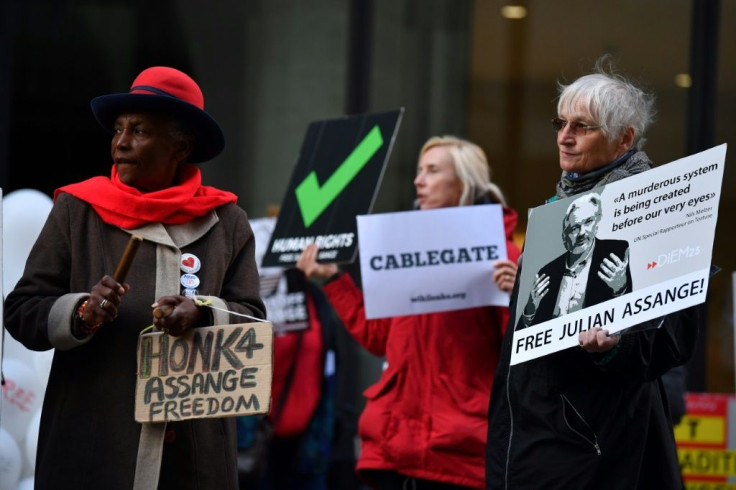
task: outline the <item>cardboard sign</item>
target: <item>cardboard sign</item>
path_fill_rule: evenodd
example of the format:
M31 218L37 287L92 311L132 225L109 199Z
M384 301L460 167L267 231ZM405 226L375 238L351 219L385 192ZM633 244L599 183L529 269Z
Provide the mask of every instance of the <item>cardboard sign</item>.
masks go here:
M403 113L403 109L383 113L367 114L313 122L309 126L279 214L279 218L262 262L263 267L285 267L294 265L304 248L311 243L316 243L320 249L317 260L338 263L345 263L354 261L357 245L355 216L370 213Z
M361 250L360 258L366 317L377 318L455 310L490 305L508 305L509 295L500 290L492 278L493 262L507 257L505 233L501 206L489 204L381 214L358 217L358 231Z
M250 323L204 327L191 330L179 338L158 332L141 335L138 344L138 361L135 404L135 419L139 422L159 422L203 418L211 418L266 413L270 410L273 355L273 335L271 322L255 322Z
M511 365L523 362L578 345L579 332L600 326L613 333L629 328L705 301L710 274L712 252L726 151L725 144L567 199L561 200L533 209L530 213L517 306ZM582 262L569 258L585 250L592 251ZM601 218L593 219L590 209L597 200ZM611 271L612 264L619 270L615 275ZM657 327L656 321L646 326ZM530 306L536 299L537 307Z

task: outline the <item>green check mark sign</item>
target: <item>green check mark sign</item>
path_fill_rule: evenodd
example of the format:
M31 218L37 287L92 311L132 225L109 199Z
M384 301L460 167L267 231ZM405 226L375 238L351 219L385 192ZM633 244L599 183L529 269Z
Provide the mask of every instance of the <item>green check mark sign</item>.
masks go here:
M380 148L383 144L383 139L379 128L376 124L326 181L324 185L320 186L315 171L310 172L302 182L296 187L295 192L298 205L301 212L305 227L308 228L342 192L365 166Z

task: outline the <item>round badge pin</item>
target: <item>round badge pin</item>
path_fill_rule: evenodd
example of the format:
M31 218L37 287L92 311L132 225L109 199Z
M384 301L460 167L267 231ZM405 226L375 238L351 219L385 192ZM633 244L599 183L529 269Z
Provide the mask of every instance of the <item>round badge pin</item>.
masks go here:
M182 290L182 295L188 298L194 298L197 296L198 292L196 289L190 288L186 288Z
M182 254L180 261L180 269L185 273L189 274L193 274L199 271L201 267L201 262L199 258L194 255L189 253L184 253L186 254Z
M199 278L193 274L183 274L180 279L180 283L184 288L195 289L199 286L200 282Z

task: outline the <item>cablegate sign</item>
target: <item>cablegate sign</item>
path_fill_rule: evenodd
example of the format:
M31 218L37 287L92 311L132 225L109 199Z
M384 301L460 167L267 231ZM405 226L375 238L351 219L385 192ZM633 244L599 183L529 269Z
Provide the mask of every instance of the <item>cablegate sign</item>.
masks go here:
M360 260L366 315L368 319L456 310L491 305L508 306L509 295L500 290L492 278L494 262L507 258L506 242L501 205L487 204L358 216L358 230L361 249Z
M249 323L206 327L191 330L179 338L158 332L140 335L138 346L138 363L135 408L135 419L139 422L179 421L189 419L237 416L266 413L270 410L273 355L273 341L272 324L268 322Z
M277 223L262 262L261 267L292 267L306 246L315 242L319 247L318 260L337 263L348 263L354 260L357 249L356 215L370 213L403 113L403 109L381 113L365 114L313 122L309 125L285 196L282 202Z
M584 193L533 209L530 214L515 319L511 364L517 364L578 345L579 333L597 326L615 333L705 301L711 272L711 261L726 152L724 144L719 146Z

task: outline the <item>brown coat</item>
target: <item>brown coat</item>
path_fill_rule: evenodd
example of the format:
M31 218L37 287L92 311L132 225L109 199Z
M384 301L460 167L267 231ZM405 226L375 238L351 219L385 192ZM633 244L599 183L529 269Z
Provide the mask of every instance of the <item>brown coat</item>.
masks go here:
M133 489L141 425L134 421L134 395L138 333L152 323L151 304L162 295L181 294L179 260L181 253L192 253L201 259L199 294L212 298L216 307L263 318L266 311L259 297L253 235L245 213L231 203L181 226L147 225L134 231L144 238L126 280L131 286L120 307L118 319L102 326L98 332L80 341L71 334L71 321L78 305L102 276L113 272L132 232L103 223L89 205L67 194L60 194L29 257L24 274L5 302L5 324L9 332L27 347L38 351L56 348L43 406L37 454L35 483L37 489ZM235 425L233 419L206 419L169 424L161 465L160 488L235 489L237 485ZM244 318L213 310L212 324L244 322Z

